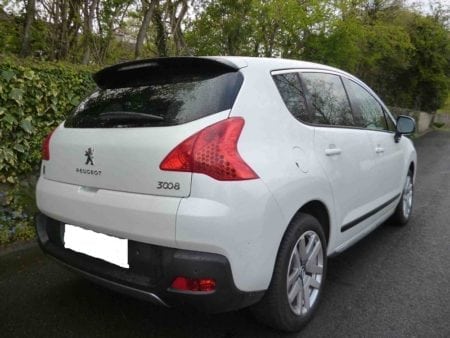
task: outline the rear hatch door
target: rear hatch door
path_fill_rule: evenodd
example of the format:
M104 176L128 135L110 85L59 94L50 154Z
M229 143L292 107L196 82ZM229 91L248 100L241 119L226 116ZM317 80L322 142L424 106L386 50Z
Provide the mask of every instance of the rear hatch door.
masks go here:
M192 58L167 58L135 62L111 67L97 73L94 78L100 88L82 102L59 128L52 135L50 143L50 161L43 161L45 178L56 181L94 188L165 196L184 197L190 194L192 173L159 170L159 165L169 152L186 138L214 122L227 118L241 86L243 79L238 67L212 59Z

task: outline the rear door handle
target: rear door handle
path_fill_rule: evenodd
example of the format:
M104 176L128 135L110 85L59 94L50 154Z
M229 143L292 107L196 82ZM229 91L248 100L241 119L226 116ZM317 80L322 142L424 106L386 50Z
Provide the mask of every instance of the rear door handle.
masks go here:
M377 154L382 153L384 153L384 148L379 146L378 145L375 149L375 150Z
M341 149L337 148L328 148L325 150L325 154L328 156L333 156L341 154Z

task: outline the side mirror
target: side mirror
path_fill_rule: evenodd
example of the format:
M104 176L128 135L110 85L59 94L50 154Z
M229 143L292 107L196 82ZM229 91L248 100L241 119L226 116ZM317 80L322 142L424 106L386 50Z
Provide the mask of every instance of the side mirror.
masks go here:
M415 120L411 117L403 115L400 115L397 119L395 137L394 135L395 142L399 142L401 135L405 135L414 133L416 126Z

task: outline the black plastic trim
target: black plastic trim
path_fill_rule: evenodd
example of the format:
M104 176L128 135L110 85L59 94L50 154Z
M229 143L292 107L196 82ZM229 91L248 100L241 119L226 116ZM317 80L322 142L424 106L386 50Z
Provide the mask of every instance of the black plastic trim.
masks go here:
M153 293L142 290L121 284L115 282L92 274L77 268L66 263L52 256L58 263L62 264L71 270L82 275L86 278L95 283L105 287L111 290L125 294L130 296L148 301L162 306L169 307L163 300Z
M224 312L246 307L259 301L264 295L265 290L248 292L239 290L234 283L230 263L224 255L165 247L129 240L128 245L128 257L129 269L125 269L105 261L64 248L64 223L42 214L38 214L36 224L38 243L44 252L70 268L81 273L92 281L119 292L138 298L167 306L189 305L202 311L211 313ZM171 284L178 275L190 278L212 278L216 280L216 289L211 292L188 292L171 289Z
M344 232L357 225L365 220L383 209L388 206L401 196L400 195L400 194L397 195L381 205L367 213L348 223L341 227L341 232Z

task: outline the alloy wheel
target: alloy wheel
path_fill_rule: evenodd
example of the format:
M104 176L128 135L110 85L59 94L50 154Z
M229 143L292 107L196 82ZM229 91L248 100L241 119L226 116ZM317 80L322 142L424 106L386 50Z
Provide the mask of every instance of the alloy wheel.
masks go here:
M287 295L289 304L292 311L297 315L305 315L317 301L320 288L323 278L323 272L324 254L321 241L317 233L311 230L302 234L296 243L291 253L287 273Z
M408 176L403 190L402 199L403 197L403 214L405 218L409 218L412 209L413 197L413 187L412 178L409 174Z

